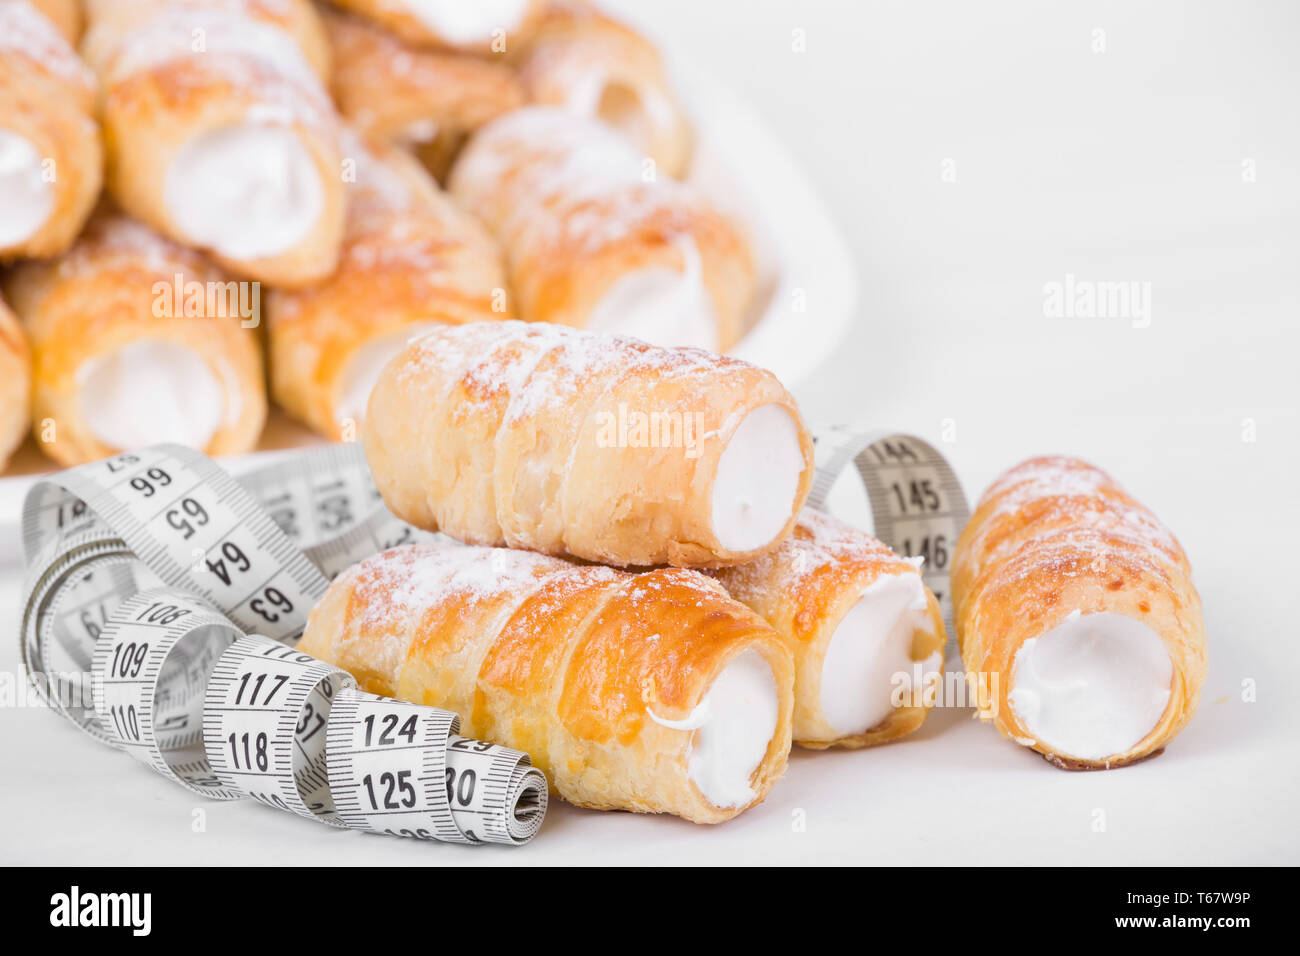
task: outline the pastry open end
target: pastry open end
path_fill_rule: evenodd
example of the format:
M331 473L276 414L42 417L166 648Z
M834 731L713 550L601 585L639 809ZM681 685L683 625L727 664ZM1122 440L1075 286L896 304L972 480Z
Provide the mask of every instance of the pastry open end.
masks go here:
M792 534L777 549L746 564L710 572L736 599L752 608L774 627L794 656L796 671L793 737L796 744L813 749L869 747L901 738L920 728L935 700L926 687L941 671L946 636L938 601L921 580L917 562L901 557L868 534L822 513L804 510Z
M306 0L290 0L272 5L194 0L173 4L150 0L129 0L125 3L91 3L83 53L99 77L108 160L107 189L127 213L174 240L203 249L236 274L279 286L297 287L326 278L335 268L343 231L346 206L340 124L321 77L328 74L327 44L315 10Z
M651 158L666 175L681 179L687 172L692 144L691 127L670 86L657 48L647 37L583 0L551 0L520 66L520 77L530 102L560 107L578 115L598 119L618 130L642 153Z
M642 153L608 124L555 107L529 106L493 120L475 133L457 160L448 182L453 196L487 224L505 251L520 318L636 336L657 346L695 346L725 352L744 334L756 288L754 257L746 233L694 189L655 170Z
M104 149L99 126L95 119L95 80L57 25L27 2L0 2L0 262L27 257L46 257L63 252L74 241L94 206L102 185ZM61 6L48 3L47 12L57 14Z
M32 426L43 450L62 464L71 466L158 442L176 442L216 455L244 453L254 448L267 414L259 330L252 326L260 309L251 284L234 282L199 253L172 243L124 215L100 212L69 251L55 260L24 262L7 276L4 290L30 337L33 360Z

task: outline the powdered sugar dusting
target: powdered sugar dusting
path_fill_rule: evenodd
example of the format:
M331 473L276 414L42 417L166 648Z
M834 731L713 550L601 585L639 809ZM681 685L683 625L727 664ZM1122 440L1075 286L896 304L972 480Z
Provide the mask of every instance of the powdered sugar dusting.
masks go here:
M1015 526L1026 520L1043 527L1071 525L1111 534L1163 551L1170 560L1181 562L1185 560L1177 540L1153 514L1133 499L1105 472L1079 459L1063 456L1034 458L1006 472L983 494L981 505L991 502L995 505L985 520L984 528L996 533L998 519L1008 520Z
M1188 563L1175 537L1148 511L1136 502L1104 472L1077 458L1055 457L1034 459L1013 468L997 480L981 500L981 517L973 539L957 557L972 585L962 604L967 605L986 588L1008 588L1019 594L1020 612L1034 621L1059 608L1061 593L1074 581L1092 581L1109 591L1121 591L1144 579L1156 580L1169 593L1178 593L1185 585Z
M431 542L400 547L372 556L345 572L341 579L352 583L362 600L361 626L382 627L388 620L413 618L454 596L472 605L497 600L508 595L527 596L550 576L574 567L564 561L532 552L476 547L444 542Z
M28 3L19 0L15 2L0 2L0 55L20 55L34 63L38 67L89 90L94 88L94 76L53 23Z
M659 348L628 336L593 332L548 324L510 321L438 329L423 338L413 348L413 356L403 374L419 376L444 375L453 369L464 368L464 377L474 392L510 395L505 420L507 425L547 410L564 409L576 394L589 392L595 383L606 381L613 375L627 376L649 374L661 380L697 378L703 387L727 376L748 371L754 367L740 360L693 348Z
M59 276L74 277L108 269L123 269L128 262L130 267L143 269L170 283L175 273L216 274L215 268L199 253L165 238L143 224L126 216L101 214L93 218L82 235L69 251L57 261Z
M530 107L504 115L479 130L452 171L451 192L484 220L511 250L515 263L527 262L560 246L581 257L649 228L666 243L690 234L700 216L714 214L691 187L662 176L648 181L644 174L645 158L614 130L599 122L550 107Z
M330 138L337 134L334 110L320 80L293 37L278 26L249 15L246 5L184 5L153 9L144 22L111 20L93 28L86 42L87 49L95 50L95 60L105 86L114 85L140 73L186 63L206 76L216 77L256 98L257 106L249 121L290 125L298 122Z
M719 572L733 593L747 593L763 588L775 567L781 567L791 587L798 581L810 579L829 570L850 572L869 567L879 574L911 574L920 571L914 560L898 555L887 545L860 529L813 509L803 509L792 533L775 551L748 563Z

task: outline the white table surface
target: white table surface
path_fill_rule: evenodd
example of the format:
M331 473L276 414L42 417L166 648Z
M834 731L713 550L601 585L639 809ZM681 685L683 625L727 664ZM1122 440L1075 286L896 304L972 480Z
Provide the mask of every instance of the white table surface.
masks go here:
M0 707L0 861L35 863L337 864L758 863L1299 863L1300 697L1287 682L1298 672L1295 569L1300 391L1294 365L1300 346L1300 126L1295 124L1300 8L1288 3L1004 4L660 0L627 6L680 57L704 62L784 131L850 242L860 268L862 312L845 348L799 396L808 418L897 427L941 442L947 420L956 438L942 445L973 495L1018 459L1053 450L1084 455L1111 471L1176 531L1193 561L1210 639L1210 672L1198 715L1161 758L1115 772L1076 774L1059 771L956 710L939 711L907 742L867 752L796 753L766 803L724 826L705 828L672 819L584 811L554 803L540 837L524 850L468 849L338 832L249 803L203 803L40 709ZM1045 318L1043 285L1066 278L1151 283L1151 321ZM15 621L19 588L12 572L0 579L0 615ZM0 674L19 672L12 625L0 646ZM1244 681L1255 682L1257 702L1242 701ZM807 51L791 50L800 29Z

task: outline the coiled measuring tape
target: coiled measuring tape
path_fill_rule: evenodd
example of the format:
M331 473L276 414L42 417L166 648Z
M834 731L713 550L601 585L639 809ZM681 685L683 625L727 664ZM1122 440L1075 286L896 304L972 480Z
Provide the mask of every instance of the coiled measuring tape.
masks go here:
M347 672L292 649L333 575L373 552L428 537L386 511L358 446L341 444L312 451L236 480L202 454L179 446L160 445L70 469L35 485L24 503L23 538L28 568L20 641L26 673L45 701L94 738L120 748L196 794L216 799L250 798L329 825L447 842L523 844L537 834L548 804L545 778L522 752L460 737L457 714L363 693Z
M957 653L949 579L950 565L958 536L970 518L970 507L956 474L942 454L926 441L911 435L833 426L815 430L815 475L806 506L827 512L831 491L848 465L853 464L865 489L874 524L873 535L902 555L925 558L921 568L922 580L938 598L949 637L944 656L951 657Z

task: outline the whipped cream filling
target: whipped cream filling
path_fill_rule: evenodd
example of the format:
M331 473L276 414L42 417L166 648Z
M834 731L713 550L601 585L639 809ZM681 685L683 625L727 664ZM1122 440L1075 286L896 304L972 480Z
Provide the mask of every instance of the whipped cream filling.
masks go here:
M779 699L772 669L758 650L749 648L731 660L716 677L699 704L685 719L678 721L662 719L651 710L649 714L654 721L668 728L694 731L688 763L689 776L710 803L717 807L728 808L745 805L757 797L752 778L764 758L776 729L779 712Z
M587 316L586 328L595 331L631 335L657 346L672 347L689 346L715 351L719 345L717 322L709 294L703 280L700 256L695 241L683 236L674 243L681 251L684 263L681 270L660 266L630 271L616 280Z
M356 350L346 363L340 377L335 400L335 420L341 424L348 420L359 424L364 418L370 394L385 366L410 342L440 325L435 322L421 322L407 325L388 333L371 338Z
M832 727L838 737L860 734L883 722L892 711L897 675L906 673L910 687L914 665L910 652L915 630L932 631L924 585L919 575L897 574L883 577L871 583L834 630L824 656L820 681L820 697L823 720ZM941 664L936 654L924 666L933 672Z
M804 464L797 422L784 406L768 403L751 410L738 426L720 455L712 490L712 526L719 544L727 550L745 551L760 547L772 541L791 517Z
M26 241L44 225L53 210L55 198L53 184L44 179L41 153L33 142L13 131L0 128L0 247L15 245Z
M1026 641L1017 652L1013 665L1008 701L1018 719L1034 738L1058 753L1083 760L1100 760L1125 752L1141 741L1154 727L1166 709L1170 697L1173 666L1164 643L1152 628L1133 618L1109 612L1085 614L1075 611L1056 627L1041 636Z
M450 43L467 44L492 40L494 30L501 29L511 31L519 26L528 7L530 0L404 0L404 6L431 31Z
M168 169L164 186L165 203L172 221L191 243L208 247L229 258L246 260L278 255L298 246L318 220L324 207L324 188L312 156L294 130L273 123L250 120L212 130L190 140L177 152Z
M227 393L203 356L189 347L165 340L141 339L85 360L77 370L81 414L92 436L111 448L127 450L162 442L173 442L200 449L205 448L222 423L226 409ZM237 399L232 389L231 402Z

